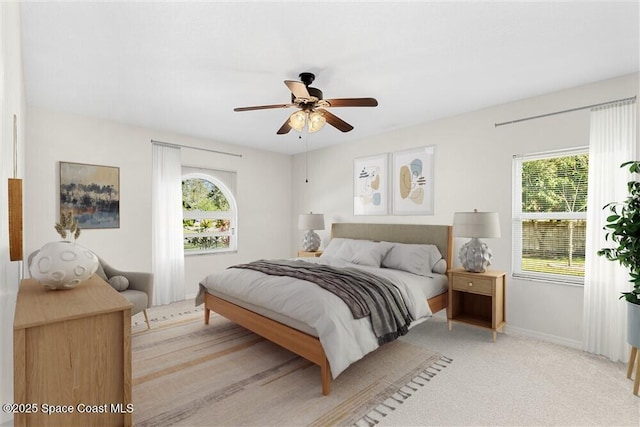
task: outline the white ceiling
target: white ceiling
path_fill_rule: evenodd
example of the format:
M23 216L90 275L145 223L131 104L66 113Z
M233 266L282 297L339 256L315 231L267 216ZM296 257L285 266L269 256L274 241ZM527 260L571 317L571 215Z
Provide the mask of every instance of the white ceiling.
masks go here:
M299 72L308 71L317 74L313 86L323 90L325 98L374 97L380 102L377 108L335 108L331 111L355 127L347 134L328 126L308 138L309 149L339 144L440 118L621 75L639 70L639 1L531 2L267 2L56 2L52 3L30 2L22 3L23 55L27 104L229 143L292 154L306 149L295 130L284 136L275 134L293 109L234 112L233 107L290 102L290 94L283 80L297 80Z

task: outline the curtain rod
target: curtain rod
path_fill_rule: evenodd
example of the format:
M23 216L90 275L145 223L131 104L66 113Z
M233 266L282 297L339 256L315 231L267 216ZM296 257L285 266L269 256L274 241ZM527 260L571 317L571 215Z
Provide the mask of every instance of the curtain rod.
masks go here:
M152 138L151 143L154 144L163 145L171 147L179 147L186 148L203 151L219 154L237 157L242 158L241 154L227 152L209 149L198 147L179 144L169 143L161 141L153 140Z
M590 105L569 109L535 116L528 117L514 120L500 123L495 123L494 126L495 127L506 125L513 124L524 121L546 117L555 115L587 109L595 108L601 106L612 104L620 102L631 101L636 101L636 96L627 98L621 99Z

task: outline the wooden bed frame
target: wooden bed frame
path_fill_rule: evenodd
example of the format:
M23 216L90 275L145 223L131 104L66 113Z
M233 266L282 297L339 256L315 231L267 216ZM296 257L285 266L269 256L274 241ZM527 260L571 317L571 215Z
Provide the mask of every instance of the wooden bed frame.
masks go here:
M205 292L204 322L209 325L210 311L214 311L222 316L291 351L319 366L321 370L322 394L327 396L330 392L331 374L330 366L322 346L318 338L298 330L212 295ZM453 246L452 227L447 225L382 224L333 223L332 227L331 238L337 237L406 243L436 244L446 261L449 268L452 264ZM429 305L434 314L448 307L448 293L445 292L428 300Z

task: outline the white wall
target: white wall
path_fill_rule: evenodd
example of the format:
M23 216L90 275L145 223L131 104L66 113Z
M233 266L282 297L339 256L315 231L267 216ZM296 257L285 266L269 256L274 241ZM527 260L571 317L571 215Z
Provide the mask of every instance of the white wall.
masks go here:
M186 257L185 266L186 281L189 286L187 296L195 295L198 283L207 273L223 269L233 264L264 258L285 258L295 255L291 246L291 178L292 156L228 146L225 151L242 154L242 158L218 155L200 151L183 150L183 165L237 171L237 201L239 209L238 253L212 255L190 256Z
M11 262L9 257L8 236L8 212L6 208L8 204L7 178L14 178L13 114L18 118L18 144L17 178L24 178L25 104L20 35L21 28L20 21L19 4L15 2L0 2L0 174L2 178L0 189L1 210L0 211L0 341L2 349L0 353L0 402L13 402L13 321L16 295L20 276L20 261ZM10 423L13 416L9 414L0 411L0 424Z
M506 313L509 330L577 347L581 347L583 294L583 287L511 279L511 242L512 156L568 147L588 146L590 110L584 110L495 128L496 123L638 95L638 73L609 80L435 121L357 142L308 152L309 183L305 183L305 154L296 155L293 166L293 215L309 211L324 213L327 227L333 222L406 223L451 224L454 212L473 210L500 212L502 238L486 240L494 254L492 268L508 272ZM435 214L431 216L353 216L353 159L360 157L425 145L436 145L435 186ZM292 245L300 248L301 234L294 229ZM328 229L320 233L325 245L330 236ZM459 247L467 239L456 239L455 256ZM357 128L367 123L354 124Z
M96 252L114 266L124 270L151 271L151 139L160 141L240 154L241 158L182 148L183 163L187 165L237 171L237 188L239 207L239 248L237 253L187 257L185 264L187 295L196 295L198 282L208 273L225 268L232 264L263 257L286 257L291 255L291 193L290 186L291 156L238 147L169 133L31 107L27 109L29 124L27 135L27 161L25 184L25 250L27 254L39 248L46 242L60 239L53 227L58 218L59 161L64 161L120 167L120 229L83 229L78 243Z

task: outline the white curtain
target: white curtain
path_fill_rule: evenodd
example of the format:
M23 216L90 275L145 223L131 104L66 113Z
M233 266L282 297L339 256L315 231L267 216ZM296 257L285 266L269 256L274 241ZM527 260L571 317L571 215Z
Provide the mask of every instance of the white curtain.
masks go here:
M589 176L585 272L583 323L583 350L606 356L614 361L626 361L629 354L629 347L626 341L626 308L625 301L619 299L621 292L630 290L631 286L627 269L596 254L599 249L610 246L609 242L605 241L605 232L603 228L610 211L601 209L609 202L626 200L627 194L627 182L633 179L627 168L619 168L622 163L636 159L636 102L624 102L610 105L592 110L591 115L589 151Z
M182 189L181 152L179 147L153 143L152 148L152 265L154 276L154 288L152 305L160 305L183 300L185 296L184 271L184 256L182 222Z

